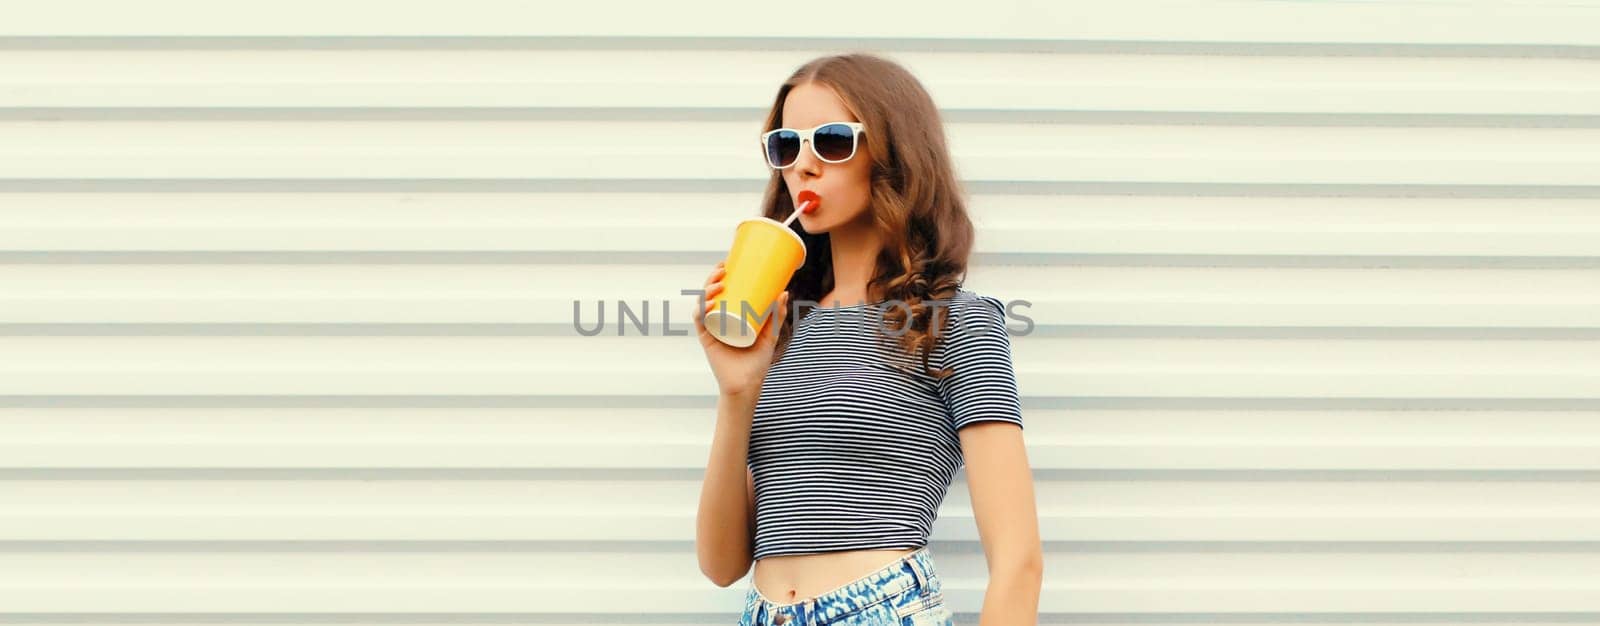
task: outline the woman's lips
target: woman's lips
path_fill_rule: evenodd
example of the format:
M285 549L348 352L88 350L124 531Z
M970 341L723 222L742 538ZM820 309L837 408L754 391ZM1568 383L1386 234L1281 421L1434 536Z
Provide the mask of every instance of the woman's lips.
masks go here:
M820 195L811 190L801 190L797 195L798 207L803 214L809 214L814 212L820 207L821 201Z

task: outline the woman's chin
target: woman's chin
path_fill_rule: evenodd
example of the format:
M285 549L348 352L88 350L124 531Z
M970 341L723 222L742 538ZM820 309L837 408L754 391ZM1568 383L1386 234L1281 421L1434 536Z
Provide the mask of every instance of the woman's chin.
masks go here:
M797 221L798 221L802 229L808 234L814 235L825 234L832 225L814 218L809 219L804 213Z

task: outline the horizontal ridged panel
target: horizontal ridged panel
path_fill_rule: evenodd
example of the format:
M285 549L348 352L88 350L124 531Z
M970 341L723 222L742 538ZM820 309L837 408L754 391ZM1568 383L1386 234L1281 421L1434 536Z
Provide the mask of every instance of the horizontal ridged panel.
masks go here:
M985 3L918 11L894 4L873 5L839 0L820 0L807 5L818 15L840 14L847 19L812 20L778 19L778 13L734 0L702 0L691 5L627 3L625 9L604 3L562 5L560 12L512 0L474 0L445 6L425 3L396 5L375 0L353 0L330 5L309 0L287 0L252 10L218 6L201 0L155 0L132 6L93 0L70 0L33 8L6 22L0 36L101 36L500 37L533 36L582 38L601 37L734 38L746 39L787 38L934 39L916 43L931 48L943 39L992 41L995 46L1075 41L1276 43L1283 42L1373 44L1598 45L1600 36L1592 27L1597 5L1591 0L1556 3L1482 1L1385 3L1381 4L1142 0L1107 3Z
M664 332L685 333L692 328L689 315L711 265L580 264L566 263L398 264L320 263L242 265L199 262L176 264L19 264L0 267L0 324L322 324L327 334L371 334L378 324L510 324L493 333L575 338L584 335L625 336L683 345L687 353L698 349ZM1013 333L1117 335L1128 325L1178 327L1216 326L1250 333L1277 327L1282 334L1327 335L1310 327L1377 330L1399 338L1440 329L1552 329L1592 338L1600 323L1600 269L1519 269L1160 267L1043 266L975 267L969 274L1007 304ZM235 333L275 332L262 327L235 329Z
M707 453L703 408L371 408L157 408L0 408L0 466L10 470L92 468L159 470L176 466L236 470L301 470L381 468L544 471L567 470L599 476L639 476L637 470L669 470L677 475L702 469ZM1429 411L1425 420L1404 411L1378 409L1358 412L1305 409L1289 420L1270 410L1233 409L1224 418L1199 410L1056 408L1030 406L1027 442L1031 466L1051 477L1066 471L1207 470L1274 472L1314 470L1471 471L1496 470L1543 471L1600 470L1600 458L1591 453L1600 442L1600 423L1585 414L1529 410ZM1496 483L1452 487L1493 493L1492 506L1535 506L1546 496L1520 484L1505 494ZM585 503L575 508L599 518L611 513L606 503ZM621 484L631 502L645 496L639 485ZM1047 518L1078 514L1070 507L1051 506ZM1572 498L1577 510L1600 501ZM1550 490L1594 488L1548 484ZM1453 493L1438 500L1441 507L1455 501ZM526 503L540 510L553 504L545 501ZM671 507L676 502L669 497L653 506ZM26 496L11 501L26 509ZM1303 491L1293 497L1324 497ZM545 488L574 487L556 482Z
M682 258L720 259L737 220L755 215L759 193L596 193L479 193L289 192L278 194L189 192L7 193L9 210L0 212L0 254L28 251L47 253L33 259L74 258L73 252L273 252L386 253L391 259L426 258L429 253L523 254L560 263L559 252L582 254L586 262L633 259L642 253L670 253ZM1600 247L1600 216L1595 199L1517 198L1158 196L1062 193L1033 195L975 193L968 204L979 230L975 248L979 257L1049 255L1040 261L1071 266L1114 255L1294 256L1301 265L1343 256L1452 257L1458 266L1502 267L1509 257L1592 257ZM1280 261L1261 258L1255 265L1279 265Z
M758 122L630 121L421 121L136 121L0 122L0 179L259 179L292 178L359 180L406 179L687 179L764 181L770 171L759 159ZM1064 182L1073 181L1197 183L1302 184L1529 185L1600 186L1600 128L1441 128L1197 127L1193 126L951 123L946 127L958 173L974 181Z
M661 334L661 304L673 304L672 330L685 330L691 297L766 183L752 140L780 80L807 58L852 48L882 50L920 76L940 107L979 236L968 286L1018 306L1011 324L1046 561L1041 624L1582 623L1600 615L1600 466L1600 3L1440 2L1367 3L1167 2L988 4L919 10L855 3L808 4L805 13L851 15L846 20L777 20L773 8L737 3L580 5L281 2L257 8L161 0L136 4L52 2L0 19L0 539L0 617L11 623L242 622L731 624L750 578L717 589L695 567L694 511L712 431L714 383L692 339ZM932 547L959 623L976 625L988 575L965 474L959 472L936 521ZM609 303L604 337L575 334L572 301ZM616 336L616 301L650 304L647 335Z
M156 395L589 395L601 397L697 396L716 392L697 344L685 337L483 337L461 336L95 336L0 336L0 395ZM1013 339L1019 388L1029 395L1056 397L1163 398L1307 398L1328 400L1365 398L1600 399L1600 353L1591 341L1308 338L1065 338L1028 336Z
M81 612L84 589L96 592L95 612L312 613L584 613L629 623L653 623L631 616L645 610L724 623L727 604L740 605L739 591L695 584L695 564L675 552L638 551L627 555L585 549L580 545L558 551L450 544L448 552L383 544L352 552L290 550L288 545L266 544L275 551L208 551L204 545L157 547L122 553L35 553L15 560L30 573L26 583L0 580L0 600L18 613ZM1220 554L1175 547L1166 553L1115 549L1062 556L1040 599L1042 612L1123 612L1130 603L1152 613L1437 612L1593 611L1600 586L1584 575L1600 566L1600 557L1590 553L1554 554L1533 549L1448 553L1403 546L1300 553L1253 552ZM956 606L978 606L983 594L980 579L946 576L945 595ZM934 558L946 572L983 572L983 554L947 549Z
M489 111L559 109L567 116L609 117L611 109L646 109L653 115L711 115L732 121L755 120L771 102L774 78L793 70L795 56L827 54L820 49L797 51L745 51L731 58L724 51L664 50L645 54L631 50L350 50L333 57L316 50L224 50L199 57L185 50L150 50L130 59L127 51L17 50L0 57L0 88L11 96L0 103L0 111L40 108L130 109L126 115L184 108L182 114L221 117L276 111L282 117L327 115L330 110L373 109L433 110L460 116ZM1354 57L1331 66L1321 57L1225 57L1191 54L1161 55L897 52L890 57L915 67L948 118L1084 114L1173 114L1220 113L1426 116L1593 115L1600 110L1600 68L1583 59L1507 58ZM713 67L719 71L683 74L683 67Z

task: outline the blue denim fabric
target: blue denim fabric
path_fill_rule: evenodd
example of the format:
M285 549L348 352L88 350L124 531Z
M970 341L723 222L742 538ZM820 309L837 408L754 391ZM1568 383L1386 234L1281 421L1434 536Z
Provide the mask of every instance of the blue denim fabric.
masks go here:
M924 546L875 571L814 598L787 604L774 603L759 592L752 577L746 597L745 609L737 626L954 626L953 614L944 601L940 582L928 547Z

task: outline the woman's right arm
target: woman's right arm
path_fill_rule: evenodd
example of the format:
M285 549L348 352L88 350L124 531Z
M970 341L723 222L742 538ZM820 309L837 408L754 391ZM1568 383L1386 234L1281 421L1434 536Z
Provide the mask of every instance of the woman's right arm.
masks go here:
M781 294L769 320L753 345L743 349L729 346L711 336L705 327L703 318L710 308L709 302L693 316L698 337L717 382L718 396L715 428L698 507L696 523L696 550L701 572L719 586L726 587L743 577L752 566L755 522L755 501L753 479L748 463L750 434L761 386L771 363L779 331L788 316L789 294ZM707 277L703 297L708 299L721 292L725 265L720 262Z
M696 545L701 572L720 587L727 587L743 577L752 566L754 507L753 480L747 463L750 429L755 403L754 394L719 394L715 430L699 503Z

